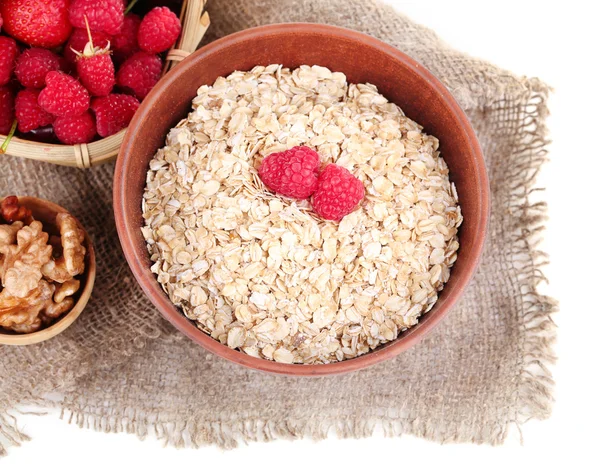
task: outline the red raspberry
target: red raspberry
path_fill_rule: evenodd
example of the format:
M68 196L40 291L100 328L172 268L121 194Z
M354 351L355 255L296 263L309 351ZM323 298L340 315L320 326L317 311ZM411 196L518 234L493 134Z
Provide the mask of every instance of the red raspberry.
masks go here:
M48 112L61 117L82 115L89 107L90 97L88 92L79 81L70 76L60 72L52 71L46 75L45 81L46 86L41 92L38 100L41 107Z
M92 96L104 96L110 93L115 83L115 72L114 65L110 56L110 50L108 46L102 49L94 46L93 40L90 33L89 40L84 49L83 53L79 54L77 60L76 67L79 78L81 82Z
M54 132L57 138L63 143L69 145L89 143L93 140L96 134L96 126L94 118L90 111L87 111L81 115L73 117L61 117L56 119L53 124Z
M18 55L18 48L15 40L8 37L0 36L0 87L6 84L11 80L13 71L15 66L15 62Z
M119 33L112 38L111 42L111 46L116 63L121 63L140 50L138 45L137 38L139 28L141 21L140 16L133 14L129 14L125 16L123 25Z
M54 116L47 112L39 106L38 101L40 91L36 89L26 89L19 92L15 100L15 108L16 118L18 122L18 128L20 132L25 133L38 128L49 125L54 121Z
M318 181L319 157L318 153L306 146L297 146L285 151L271 154L263 160L259 170L259 175L264 184L271 190L279 194L296 199L306 199L316 190Z
M162 61L158 56L145 52L138 52L124 62L121 66L117 73L117 84L125 91L129 93L133 93L139 100L143 100L160 78L162 70Z
M57 47L68 39L72 29L68 19L68 7L71 0L1 0L0 5L0 12L4 20L4 28L5 32L20 41L32 46L47 48Z
M329 164L320 175L317 188L312 197L312 206L316 213L323 218L329 220L339 221L345 216L352 212L364 197L365 191L363 183L346 169L338 165L333 164Z
M132 118L139 106L138 100L133 96L121 94L109 94L108 96L96 98L91 105L91 109L95 112L97 131L101 137L107 137L117 133L127 127Z
M44 87L46 74L51 71L58 71L61 67L60 57L49 50L41 48L32 48L24 51L17 60L15 70L15 74L20 83L25 87L30 88L40 88Z
M69 12L69 18L73 26L79 28L86 28L85 19L86 16L91 30L96 31L104 32L112 36L118 33L123 23L124 17L124 8L122 0L73 0Z
M75 63L77 59L77 53L83 53L85 46L89 41L89 38L86 29L75 28L69 40L65 46L63 55L66 60L71 63ZM96 31L92 31L91 34L94 45L101 48L105 48L108 46L111 39L110 35Z
M14 98L13 94L11 90L8 86L2 86L0 89L0 134L4 135L8 134L11 128L12 124L14 120Z
M156 7L146 14L143 19L139 28L138 35L138 43L140 48L145 51L153 53L160 53L169 49L174 45L181 31L181 25L177 16L168 7Z
M1 14L0 15L0 31L1 33L1 29L3 24L3 20Z

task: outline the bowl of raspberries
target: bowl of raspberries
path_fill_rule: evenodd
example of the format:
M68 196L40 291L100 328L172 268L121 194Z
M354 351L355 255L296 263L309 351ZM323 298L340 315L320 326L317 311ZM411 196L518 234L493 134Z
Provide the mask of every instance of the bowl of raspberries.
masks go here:
M36 149L47 154L79 154L79 159L71 165L90 166L90 154L102 161L111 160L116 154L125 130L141 102L162 76L166 52L174 46L181 35L182 27L178 16L179 2L173 1L167 6L158 2L144 2L117 0L3 0L0 4L0 151L36 159ZM70 165L64 155L54 162Z

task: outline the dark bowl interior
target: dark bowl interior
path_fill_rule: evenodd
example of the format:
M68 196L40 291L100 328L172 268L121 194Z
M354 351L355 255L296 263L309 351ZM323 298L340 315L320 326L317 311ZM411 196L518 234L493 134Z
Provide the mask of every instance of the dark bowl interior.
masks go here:
M467 118L446 88L429 72L418 63L393 47L369 36L345 29L315 24L282 24L251 29L223 38L199 50L167 74L146 98L131 123L120 152L116 167L114 187L114 204L117 227L126 258L138 282L162 314L182 332L207 349L231 361L256 369L291 375L327 375L360 369L394 356L412 346L437 324L457 300L475 271L483 246L489 211L489 188L482 154L473 130ZM460 250L449 280L432 310L421 318L419 323L391 342L366 355L354 359L327 365L288 365L255 358L228 348L202 332L171 303L151 272L149 256L140 229L143 224L141 203L149 161L164 143L167 132L188 114L198 86L212 83L220 76L226 76L236 70L249 70L257 65L266 65L276 63L292 68L316 64L345 73L349 82L375 84L383 95L400 106L408 116L424 126L425 131L440 139L440 150L450 169L451 177L457 188L464 221L459 233Z

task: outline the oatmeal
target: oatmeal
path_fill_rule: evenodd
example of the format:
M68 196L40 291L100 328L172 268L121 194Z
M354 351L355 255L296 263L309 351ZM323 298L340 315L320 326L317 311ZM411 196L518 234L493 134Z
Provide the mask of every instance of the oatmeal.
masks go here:
M449 180L447 166L438 151L438 139L425 133L394 104L389 102L371 84L348 84L344 74L316 66L302 66L292 71L275 64L219 78L212 86L201 86L192 105L193 111L170 132L165 145L151 161L143 201L144 233L157 279L174 304L202 330L224 344L256 357L288 363L328 363L354 358L396 338L398 334L416 324L420 315L431 309L448 278L458 250L457 230L462 220L455 187ZM363 183L365 195L358 208L338 222L323 220L311 209L310 200L293 200L268 191L257 173L266 155L304 145L318 152L323 167L332 162L345 168Z

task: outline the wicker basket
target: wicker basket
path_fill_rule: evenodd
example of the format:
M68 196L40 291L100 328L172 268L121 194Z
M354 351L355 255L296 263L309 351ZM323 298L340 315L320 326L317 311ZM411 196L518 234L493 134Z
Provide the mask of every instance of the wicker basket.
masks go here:
M41 161L61 165L82 168L87 168L115 160L126 131L125 129L115 135L87 144L81 144L72 146L55 144L40 143L13 137L6 148L6 155ZM183 0L180 17L182 24L182 33L177 43L167 54L163 71L163 75L180 61L196 50L210 23L209 15L204 9L207 0ZM0 147L4 143L6 136L0 135Z

